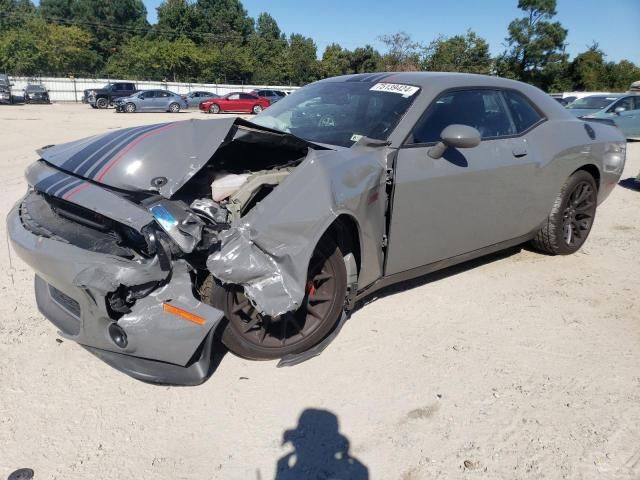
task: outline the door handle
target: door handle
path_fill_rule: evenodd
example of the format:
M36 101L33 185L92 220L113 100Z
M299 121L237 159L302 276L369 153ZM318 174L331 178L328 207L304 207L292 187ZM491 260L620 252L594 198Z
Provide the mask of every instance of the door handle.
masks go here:
M528 153L526 147L522 146L517 146L519 147L515 147L512 149L512 153L514 157L519 158L526 156Z

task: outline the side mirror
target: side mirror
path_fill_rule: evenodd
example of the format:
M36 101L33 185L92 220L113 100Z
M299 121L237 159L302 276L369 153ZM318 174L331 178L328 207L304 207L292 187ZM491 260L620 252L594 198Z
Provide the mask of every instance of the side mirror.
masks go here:
M621 113L627 110L626 109L625 107L618 107L616 108L615 108L614 112L619 115Z
M481 133L476 129L469 126L458 124L453 124L445 128L441 134L441 141L438 143L427 152L430 157L434 159L438 159L442 157L447 148L472 148L478 146L481 141Z

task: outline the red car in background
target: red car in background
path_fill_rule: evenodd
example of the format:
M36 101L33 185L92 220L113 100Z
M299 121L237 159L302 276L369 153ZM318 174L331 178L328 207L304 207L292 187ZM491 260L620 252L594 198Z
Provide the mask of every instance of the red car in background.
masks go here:
M199 104L199 109L205 112L213 113L228 112L237 112L257 114L272 104L269 100L252 94L240 92L232 92L222 97L209 99L204 101Z

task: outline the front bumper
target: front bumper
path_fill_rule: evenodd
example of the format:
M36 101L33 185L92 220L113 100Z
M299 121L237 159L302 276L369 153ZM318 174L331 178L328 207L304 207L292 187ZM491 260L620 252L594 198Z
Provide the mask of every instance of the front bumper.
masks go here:
M211 344L215 329L224 313L194 298L188 264L181 260L173 261L170 272L162 271L157 257L143 261L128 260L117 256L88 251L67 243L33 233L25 227L21 219L21 201L11 211L7 218L7 229L15 253L36 271L35 289L37 305L42 314L59 328L62 336L77 342L114 367L146 382L191 385L200 383L206 379L211 365ZM135 287L150 282L159 282L159 286L145 297L138 299L129 312L117 319L108 310L106 296L118 288ZM202 326L164 311L164 304L169 304L197 315L206 320ZM123 348L116 345L109 333L109 328L115 322L127 335L127 345Z

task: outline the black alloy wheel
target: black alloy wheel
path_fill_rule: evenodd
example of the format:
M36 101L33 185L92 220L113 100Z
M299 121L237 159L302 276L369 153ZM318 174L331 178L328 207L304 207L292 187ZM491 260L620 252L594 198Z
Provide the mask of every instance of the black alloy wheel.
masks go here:
M591 229L595 215L597 202L597 197L595 189L591 182L583 181L576 185L570 195L566 206L563 213L563 237L567 246L572 247L583 244Z
M325 241L316 248L309 265L305 294L301 306L298 310L274 317L264 316L251 304L240 287L227 288L217 285L203 285L201 291L204 298L210 298L209 303L225 311L226 324L222 336L222 342L234 353L247 359L262 360L280 358L285 355L302 352L317 344L330 333L342 314L346 291L346 270L342 254L335 243ZM206 281L214 283L210 276Z
M533 247L540 251L553 255L567 255L576 252L585 242L593 225L596 213L598 189L594 177L588 172L584 170L578 170L567 179L556 199L549 216L532 241Z

